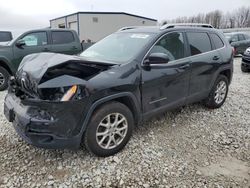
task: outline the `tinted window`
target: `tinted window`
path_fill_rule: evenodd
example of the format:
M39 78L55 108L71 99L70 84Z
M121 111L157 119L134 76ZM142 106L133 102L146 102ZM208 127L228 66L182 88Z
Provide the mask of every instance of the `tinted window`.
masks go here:
M158 41L152 49L150 53L163 53L167 55L168 55L170 61L179 59L184 57L184 44L183 35L184 34L175 32L166 35Z
M38 46L47 45L48 41L47 43L47 36L46 32L38 32L34 33L31 33L26 35L21 39L25 41L25 45L28 46Z
M61 31L53 31L52 34L52 38L53 44L64 44L74 42L74 37L72 33L71 32Z
M239 41L245 40L245 39L243 35L244 34L239 34Z
M235 42L240 41L238 39L238 35L233 35L231 38L231 42Z
M224 44L220 37L216 34L210 34L210 35L212 39L216 49L221 48L225 45Z
M190 45L191 55L195 55L210 51L211 51L211 43L209 38L207 34L208 33L196 33L198 32L193 33L189 32L191 33L187 33L188 40Z
M250 36L246 34L244 34L245 39L250 39Z
M0 32L0 42L5 42L13 40L12 39L12 34L9 32Z

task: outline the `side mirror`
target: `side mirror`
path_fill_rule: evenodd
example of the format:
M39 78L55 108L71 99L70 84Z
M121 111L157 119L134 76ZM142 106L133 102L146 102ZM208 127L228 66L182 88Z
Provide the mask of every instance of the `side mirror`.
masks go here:
M148 56L148 57L144 62L144 64L148 65L153 64L165 64L169 62L169 58L167 54L161 53L153 53Z
M18 47L22 47L22 46L26 45L25 41L22 39L21 39L17 41L15 45Z
M237 42L237 39L233 38L232 37L229 41L230 44L234 42Z

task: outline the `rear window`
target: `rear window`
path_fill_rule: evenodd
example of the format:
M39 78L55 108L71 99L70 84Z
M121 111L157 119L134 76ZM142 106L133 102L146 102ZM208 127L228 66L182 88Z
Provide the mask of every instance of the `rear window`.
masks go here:
M74 37L72 33L67 31L52 31L52 40L53 44L64 44L74 42Z
M250 39L250 36L246 34L244 34L245 38L246 39Z
M239 34L239 41L241 41L245 40L245 39L243 35L244 34Z
M216 49L222 48L224 45L224 44L220 37L216 34L210 34L211 37Z
M0 32L0 42L4 42L11 41L12 40L12 36L11 32Z
M207 52L212 50L211 43L209 38L207 34L207 33L192 32L188 32L187 35L190 47L191 53L191 55L195 55Z

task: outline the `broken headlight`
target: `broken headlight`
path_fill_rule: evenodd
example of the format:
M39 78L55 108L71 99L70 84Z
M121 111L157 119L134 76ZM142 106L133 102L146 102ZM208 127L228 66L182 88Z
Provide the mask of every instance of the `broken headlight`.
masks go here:
M78 88L77 87L76 85L72 85L74 86L70 87L70 89L65 93L61 99L61 101L68 101L73 98L76 93Z
M45 88L41 90L40 91L40 97L41 95L43 100L57 101L61 101L63 102L73 100L79 100L85 97L86 95L85 87L81 86L74 85L69 87L50 88Z

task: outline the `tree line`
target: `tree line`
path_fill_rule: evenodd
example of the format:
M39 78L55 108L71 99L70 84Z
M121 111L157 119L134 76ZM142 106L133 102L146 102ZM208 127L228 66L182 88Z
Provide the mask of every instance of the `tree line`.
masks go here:
M200 13L194 16L186 17L179 17L175 19L169 20L163 20L161 24L162 25L164 25L168 23L205 23L210 24L216 28L222 29L229 28L239 28L250 27L250 7L241 7L231 12L224 13L220 10L217 10L209 12L205 14L204 13Z

